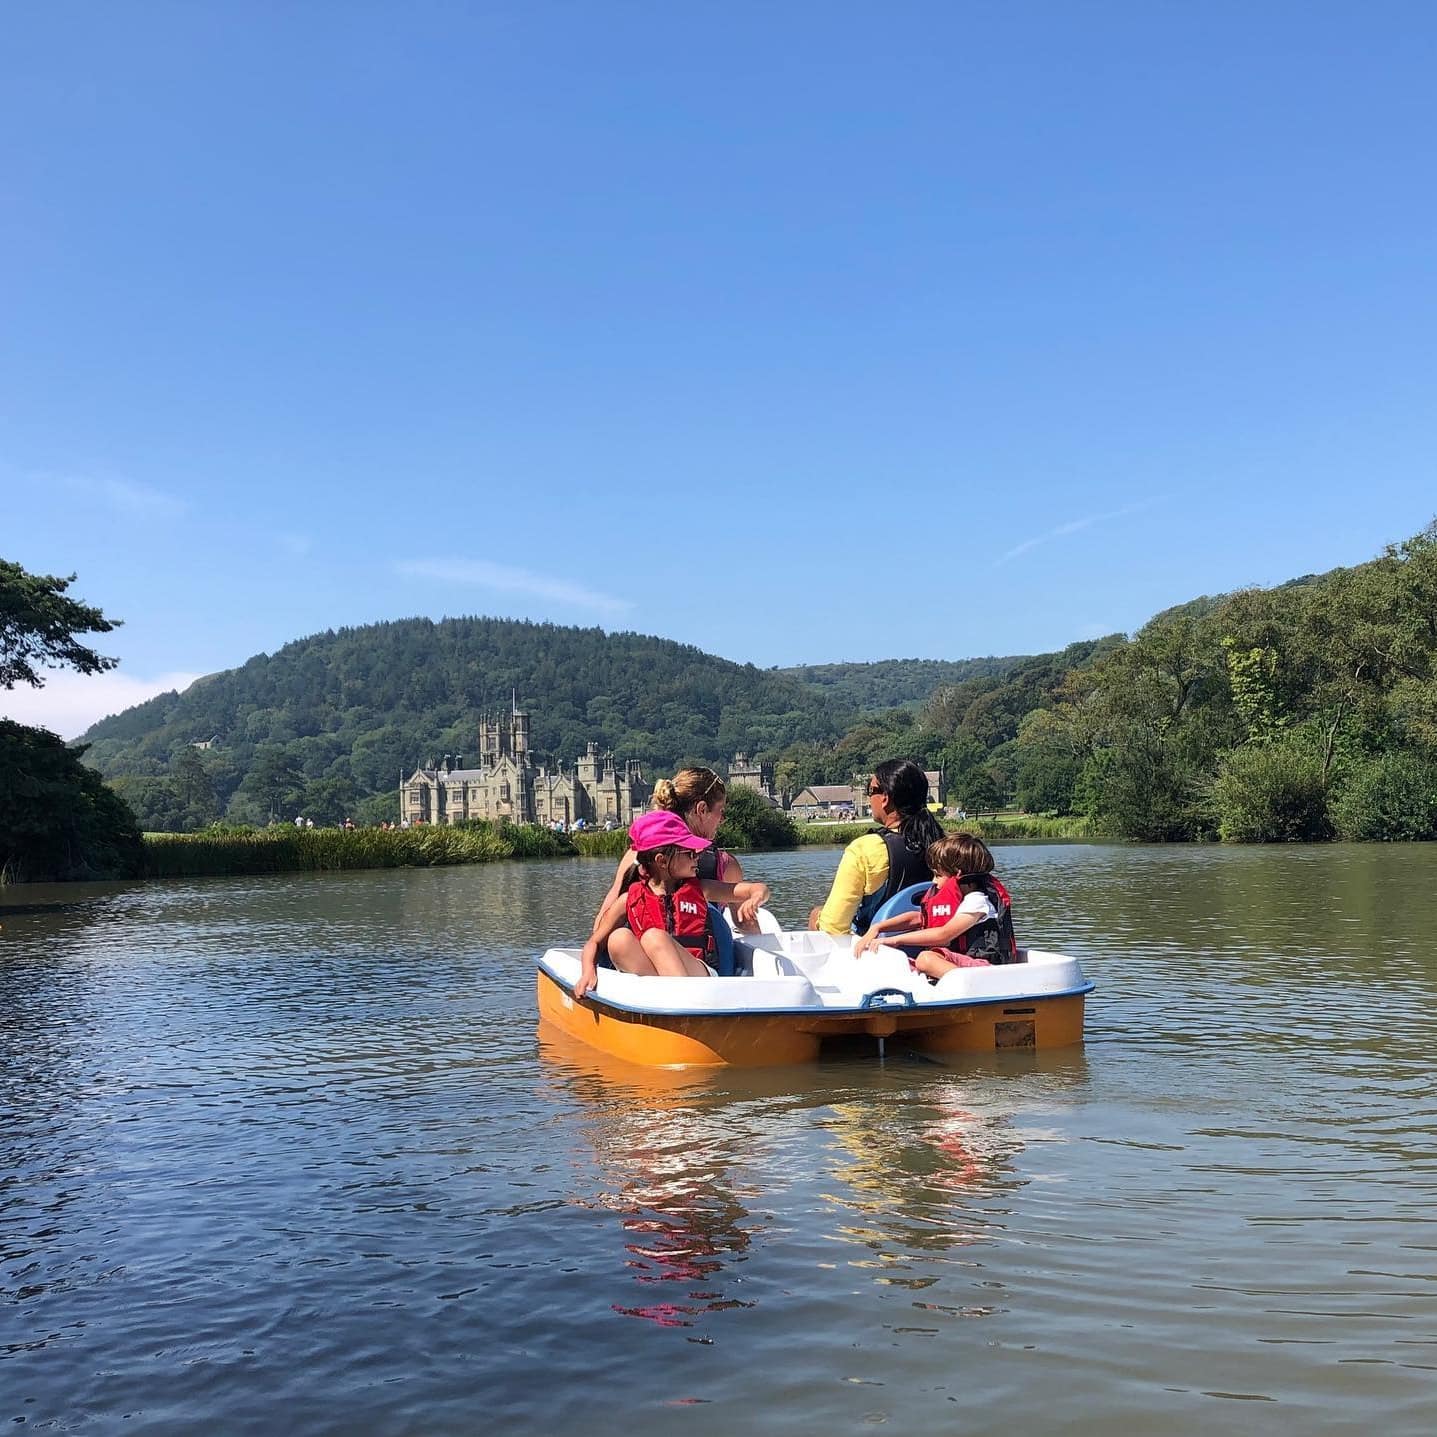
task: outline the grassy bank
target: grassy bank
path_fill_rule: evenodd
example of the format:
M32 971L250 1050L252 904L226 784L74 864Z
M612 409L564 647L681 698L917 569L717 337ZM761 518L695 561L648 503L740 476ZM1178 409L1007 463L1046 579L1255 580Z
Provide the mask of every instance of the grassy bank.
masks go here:
M591 856L619 858L629 846L626 830L580 832L564 836L537 826L475 822L456 826L424 826L408 829L296 829L286 826L254 830L211 830L193 834L145 834L145 877L166 878L469 864L516 858ZM963 826L993 843L1016 838L1066 839L1092 836L1086 820L1002 815L992 818L945 825L953 830ZM876 831L870 823L796 826L800 844L841 846L862 833Z
M145 835L145 876L157 878L242 875L265 873L453 865L527 857L574 856L577 850L567 837L536 826L478 823L453 826L425 826L408 829L298 829L279 827L269 829Z
M1017 839L1039 839L1062 840L1097 837L1087 819L1079 817L1044 817L1032 815L1001 814L987 817L944 821L943 827L951 832L969 831L990 844ZM843 824L797 824L801 844L806 845L844 845L860 835L877 831L876 826L865 821Z
M620 858L628 849L629 843L627 829L582 831L569 835L570 840L577 852L583 856Z

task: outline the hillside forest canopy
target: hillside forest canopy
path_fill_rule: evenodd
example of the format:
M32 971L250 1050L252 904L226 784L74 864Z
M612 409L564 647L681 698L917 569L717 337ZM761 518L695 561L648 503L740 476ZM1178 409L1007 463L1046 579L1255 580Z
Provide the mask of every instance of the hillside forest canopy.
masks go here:
M551 761L571 762L589 741L641 761L652 776L694 761L720 766L740 750L773 762L780 787L846 782L895 754L944 770L946 798L974 813L1013 804L1031 812L1085 816L1095 832L1147 840L1395 839L1437 837L1437 524L1363 565L1194 601L1158 614L1135 634L1081 642L1054 653L954 661L904 660L759 671L656 637L486 618L414 619L314 635L95 725L87 756L151 829L191 829L216 819L260 823L302 811L321 822L395 817L399 777L441 754L475 755L477 717L517 702L531 714L534 747Z

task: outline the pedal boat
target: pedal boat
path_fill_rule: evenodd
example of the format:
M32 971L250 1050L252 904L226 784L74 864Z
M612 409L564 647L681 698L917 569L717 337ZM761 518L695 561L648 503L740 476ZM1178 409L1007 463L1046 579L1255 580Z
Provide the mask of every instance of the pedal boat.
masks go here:
M601 967L595 989L578 1000L572 991L580 972L580 949L550 949L537 959L537 992L540 1017L566 1034L626 1061L650 1067L765 1066L813 1061L828 1047L882 1055L889 1040L905 1049L933 1055L1063 1047L1082 1042L1085 998L1093 989L1076 959L1043 950L1023 949L1016 964L953 971L935 984L910 969L906 953L887 945L855 958L852 937L805 931L781 931L769 919L759 935L731 935L721 921L720 976L696 978L638 976Z

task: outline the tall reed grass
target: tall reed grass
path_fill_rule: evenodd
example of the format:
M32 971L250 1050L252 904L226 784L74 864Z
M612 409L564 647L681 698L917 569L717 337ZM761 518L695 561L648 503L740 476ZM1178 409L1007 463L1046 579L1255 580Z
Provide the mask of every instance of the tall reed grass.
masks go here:
M385 830L372 828L303 830L281 827L259 830L145 835L146 876L159 878L244 875L262 873L454 865L527 857L574 856L576 850L566 837L535 826L473 822L461 825Z
M582 831L570 834L569 838L576 850L583 856L597 856L619 858L626 852L629 846L628 832L623 828L606 831L602 830Z

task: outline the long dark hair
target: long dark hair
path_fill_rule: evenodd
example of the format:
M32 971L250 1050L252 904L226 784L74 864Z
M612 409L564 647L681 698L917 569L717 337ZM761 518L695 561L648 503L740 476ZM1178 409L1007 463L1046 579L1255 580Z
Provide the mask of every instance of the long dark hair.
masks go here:
M927 807L929 786L926 774L917 763L909 759L896 759L883 762L874 769L873 783L889 800L899 815L898 831L907 846L917 852L924 852L930 844L943 837L944 829Z

